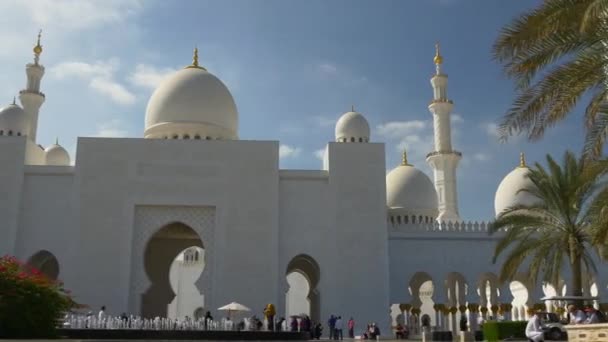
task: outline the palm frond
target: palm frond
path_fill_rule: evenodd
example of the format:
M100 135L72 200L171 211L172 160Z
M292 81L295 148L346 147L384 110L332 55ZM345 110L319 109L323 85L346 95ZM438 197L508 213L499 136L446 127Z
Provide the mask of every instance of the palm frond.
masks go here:
M515 132L527 131L529 139L537 139L542 137L545 129L552 126L561 120L573 109L577 102L588 90L603 85L606 76L597 70L602 70L606 62L603 58L598 58L598 51L594 49L584 51L573 60L553 68L548 72L544 78L522 91L517 97L512 106L505 115L499 127L499 132L503 140Z
M603 102L598 109L598 113L590 128L587 131L584 144L583 152L586 158L596 158L602 154L608 133L608 102Z
M608 18L608 2L605 0L592 0L587 7L587 8L582 17L581 30L583 32L591 30L593 26L597 25L598 18Z

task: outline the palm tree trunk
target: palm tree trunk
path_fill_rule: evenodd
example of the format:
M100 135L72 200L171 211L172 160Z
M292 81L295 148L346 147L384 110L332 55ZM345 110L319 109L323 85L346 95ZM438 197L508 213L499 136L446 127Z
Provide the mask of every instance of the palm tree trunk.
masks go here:
M580 255L576 255L571 263L572 279L572 295L575 296L582 297L582 261ZM583 300L577 300L573 303L579 308L582 308L583 304Z

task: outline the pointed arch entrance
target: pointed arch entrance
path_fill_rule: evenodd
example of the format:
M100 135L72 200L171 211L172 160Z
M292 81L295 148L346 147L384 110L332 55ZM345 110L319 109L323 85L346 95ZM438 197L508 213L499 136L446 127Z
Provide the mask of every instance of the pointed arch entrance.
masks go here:
M60 269L59 263L56 257L50 252L46 250L41 250L32 255L27 261L27 265L28 265L38 270L50 279L57 280L59 275Z
M306 300L308 301L310 317L313 321L320 321L320 294L317 288L320 280L321 275L319 265L310 255L301 254L296 256L288 263L285 275L288 279L289 283L289 276L295 272L299 274L307 283L308 292L305 296ZM301 314L299 313L289 312L289 299L289 289L286 294L286 313L288 314Z
M423 320L429 322L430 326L434 326L438 324L436 315L435 315L433 295L435 294L435 284L432 277L427 272L417 272L410 278L409 285L409 290L412 299L411 302L412 307L420 310L417 319L417 326L423 324Z
M214 271L215 226L216 208L212 206L178 206L142 205L135 206L130 267L130 278L129 311L140 314L154 312L167 312L167 307L157 303L155 305L146 298L146 307L144 311L144 297L154 286L157 291L159 285L154 285L150 273L151 260L146 260L157 246L149 244L156 238L163 238L172 241L162 234L156 234L163 231L181 242L168 251L161 244L165 271L169 272L169 265L178 253L191 246L204 248L204 269L194 284L199 293L204 295L204 307L211 308L216 306L214 300L212 282ZM184 234L175 234L176 230L168 228L173 225L179 225L187 227ZM167 295L166 287L170 287L169 276L162 280L165 288L163 292ZM191 241L197 241L192 246ZM164 302L169 298L163 298Z
M150 282L148 289L143 293L141 301L141 314L145 317L167 317L168 311L168 306L174 299L176 295L170 283L170 268L176 257L189 247L195 247L204 248L202 240L195 230L189 226L180 222L176 222L167 225L158 230L150 239L145 247L144 258L144 268Z

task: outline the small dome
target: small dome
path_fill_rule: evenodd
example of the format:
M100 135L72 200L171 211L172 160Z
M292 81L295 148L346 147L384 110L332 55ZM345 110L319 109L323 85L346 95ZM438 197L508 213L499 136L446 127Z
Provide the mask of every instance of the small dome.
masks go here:
M26 114L24 110L19 106L14 103L0 109L0 135L9 135L16 136L27 135L28 131L28 119Z
M342 115L337 122L335 128L335 138L337 142L369 142L370 134L370 130L369 123L361 113L355 112L353 107L353 110Z
M424 173L408 163L405 154L401 165L390 171L386 177L387 189L387 204L390 209L398 209L403 212L408 214L423 215L436 218L438 211L438 202L436 190L430 178Z
M495 196L495 214L497 217L507 209L517 205L531 205L538 203L539 199L527 192L520 192L521 189L531 189L535 187L532 181L528 178L529 168L526 166L523 153L522 152L520 159L520 165L512 171L502 180L497 189Z
M197 54L196 57L196 64L176 72L163 81L151 96L147 106L145 121L145 138L214 139L238 139L238 116L237 109L232 96L228 89L217 77L198 66Z
M57 142L50 146L45 149L45 165L54 165L56 166L61 165L70 165L70 157L68 152L61 146Z

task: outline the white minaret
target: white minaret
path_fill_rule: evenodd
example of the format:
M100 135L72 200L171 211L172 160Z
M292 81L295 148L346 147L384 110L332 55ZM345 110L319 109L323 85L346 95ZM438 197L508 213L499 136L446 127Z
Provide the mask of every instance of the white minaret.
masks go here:
M34 142L36 141L36 137L38 121L39 110L45 99L45 95L40 90L41 80L44 74L45 68L39 62L40 55L43 50L41 44L40 45L41 32L39 32L36 46L33 48L34 56L34 63L28 63L26 66L26 70L27 80L26 89L20 91L19 99L28 117L30 130L28 133L28 138Z
M433 99L428 108L433 115L434 127L434 151L428 154L426 160L434 171L434 183L438 196L439 214L437 220L441 222L460 221L458 209L457 183L456 180L456 169L462 156L460 152L453 150L451 139L451 123L450 114L453 107L453 102L447 98L447 76L441 72L441 67L443 60L439 50L439 44L436 44L436 54L434 58L434 62L436 66L436 73L431 79L431 83L434 93Z

